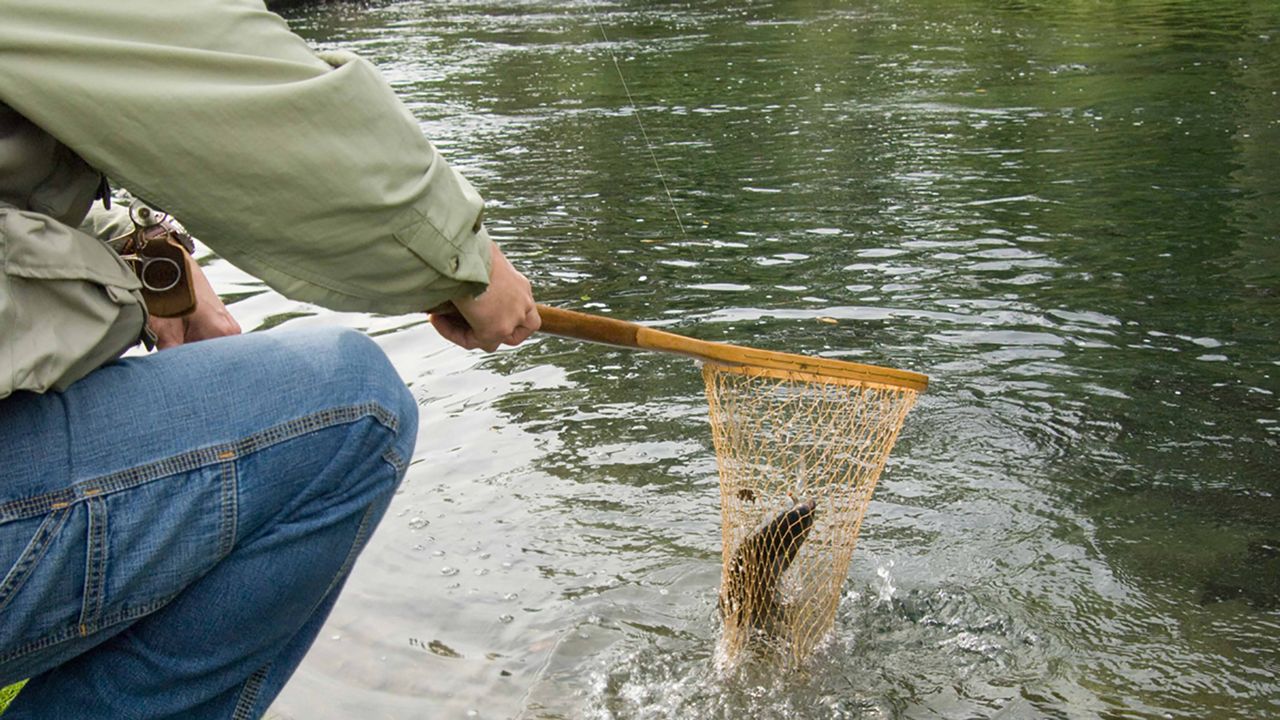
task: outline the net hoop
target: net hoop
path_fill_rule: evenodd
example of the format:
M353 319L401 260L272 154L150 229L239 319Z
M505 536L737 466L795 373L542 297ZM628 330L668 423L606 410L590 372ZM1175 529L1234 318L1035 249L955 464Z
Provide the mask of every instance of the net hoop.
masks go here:
M888 389L899 389L919 391L914 382L900 380L896 378L866 379L869 374L861 374L857 376L832 374L828 371L824 372L817 372L758 365L734 364L712 361L704 361L704 366L709 366L713 372L728 372L750 377L768 378L797 383L815 383ZM846 363L852 367L881 369L874 366Z
M802 355L699 340L645 327L637 329L634 338L635 346L687 355L711 363L728 367L740 366L750 368L795 372L808 377L808 381L829 382L839 379L859 383L898 387L922 393L928 387L928 376L916 372L840 360Z

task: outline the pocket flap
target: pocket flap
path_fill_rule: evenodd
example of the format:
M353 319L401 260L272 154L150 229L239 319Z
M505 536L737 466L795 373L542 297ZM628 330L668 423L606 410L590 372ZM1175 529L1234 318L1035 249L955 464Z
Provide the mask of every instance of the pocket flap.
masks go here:
M36 279L63 280L89 280L105 286L112 286L128 290L138 290L142 286L136 276L114 251L97 239L38 214L15 210L0 211L0 252L3 252L5 273L12 276Z

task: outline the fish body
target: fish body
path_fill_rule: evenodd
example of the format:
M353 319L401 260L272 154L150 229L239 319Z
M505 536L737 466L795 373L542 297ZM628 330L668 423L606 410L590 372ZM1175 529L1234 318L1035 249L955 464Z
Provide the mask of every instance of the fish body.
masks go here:
M720 606L727 623L740 627L747 626L776 636L785 623L785 609L781 601L780 584L783 575L790 566L813 525L816 512L816 500L796 501L791 507L776 514L751 533L738 547L730 562Z

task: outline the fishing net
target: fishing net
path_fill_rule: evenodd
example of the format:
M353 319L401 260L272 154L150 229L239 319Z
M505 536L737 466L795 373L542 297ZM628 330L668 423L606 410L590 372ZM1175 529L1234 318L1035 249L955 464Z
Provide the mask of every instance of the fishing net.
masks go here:
M726 659L733 661L749 646L777 649L798 664L814 650L831 628L860 525L876 482L908 412L929 378L914 372L700 340L620 320L539 305L543 332L624 347L667 352L701 359L720 474L723 542L723 579L720 595Z
M724 625L723 650L732 662L748 647L766 648L799 665L831 630L861 523L876 483L919 388L811 372L705 362L703 368L720 478L723 544L723 580L719 596Z

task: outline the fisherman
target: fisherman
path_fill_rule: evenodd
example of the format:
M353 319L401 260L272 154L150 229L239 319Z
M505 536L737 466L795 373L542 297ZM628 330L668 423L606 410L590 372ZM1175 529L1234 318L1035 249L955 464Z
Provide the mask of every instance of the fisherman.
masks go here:
M417 404L378 347L359 332L329 328L242 334L197 267L189 278L198 299L193 315L146 322L162 351L118 359L147 334L139 278L124 260L81 227L95 199L107 200L105 177L177 218L220 255L286 296L338 310L398 314L443 307L430 321L445 338L467 349L520 344L541 325L528 283L489 238L481 220L482 198L425 140L416 121L370 64L346 52L315 53L259 0L156 1L0 0L0 685L31 677L4 718L254 718L262 716L309 648L410 461L417 432Z

